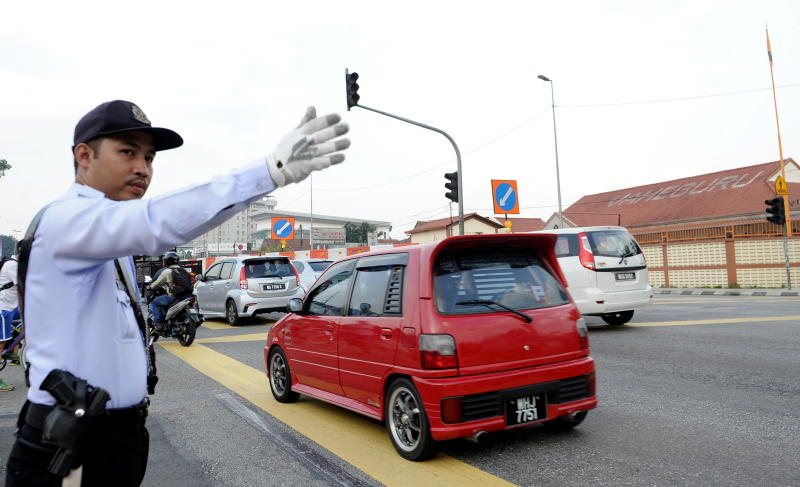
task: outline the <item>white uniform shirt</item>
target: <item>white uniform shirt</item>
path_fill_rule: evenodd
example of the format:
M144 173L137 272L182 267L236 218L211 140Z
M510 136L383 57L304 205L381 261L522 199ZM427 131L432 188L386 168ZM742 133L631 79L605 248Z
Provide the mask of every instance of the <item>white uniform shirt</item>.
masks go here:
M208 182L150 199L119 202L107 199L101 192L75 182L66 193L47 209L36 232L26 278L24 318L31 386L27 396L31 402L51 405L56 403L50 394L38 388L51 369L65 369L92 385L104 388L110 395L109 408L127 407L141 402L146 395L147 360L141 335L125 289L118 286L113 258L134 255L158 255L177 245L185 243L217 226L246 207L251 202L276 188L263 159ZM131 258L129 267L130 275L135 276Z
M0 310L14 310L18 305L18 288L16 284L15 285L0 292ZM16 260L7 260L0 271L0 287L9 282L17 283L17 274L18 264Z

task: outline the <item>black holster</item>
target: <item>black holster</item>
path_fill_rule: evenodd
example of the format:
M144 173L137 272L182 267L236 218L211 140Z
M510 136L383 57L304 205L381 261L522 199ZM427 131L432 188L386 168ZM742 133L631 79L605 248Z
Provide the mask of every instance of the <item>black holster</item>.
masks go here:
M41 384L40 389L50 393L56 400L56 405L51 408L37 405L28 409L26 423L42 430L42 442L58 448L48 469L55 475L66 476L72 468L79 466L79 453L81 446L99 434L105 426L108 417L106 413L106 403L111 397L104 389L91 386L85 381L64 370L52 370Z

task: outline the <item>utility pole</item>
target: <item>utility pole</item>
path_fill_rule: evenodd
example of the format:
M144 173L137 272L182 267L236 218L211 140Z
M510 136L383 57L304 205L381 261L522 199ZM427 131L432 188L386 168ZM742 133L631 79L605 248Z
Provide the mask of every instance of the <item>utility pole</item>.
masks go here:
M768 29L765 28L770 69L771 76L773 97L779 151L781 176L785 182L785 167L782 149L782 144L778 112L777 99L775 87L774 72L772 55ZM787 191L787 194L782 195L784 205L785 217L783 243L787 280L787 288L792 289L791 271L788 247L788 238L791 234L791 221L790 206Z
M557 144L556 121L555 113L554 92L553 83L551 79L543 75L538 75L538 78L542 80L550 83L551 91L551 101L553 121L554 140L555 150L555 157L557 181L558 208L560 228L564 228L564 224L563 217L561 197L560 180L560 175Z

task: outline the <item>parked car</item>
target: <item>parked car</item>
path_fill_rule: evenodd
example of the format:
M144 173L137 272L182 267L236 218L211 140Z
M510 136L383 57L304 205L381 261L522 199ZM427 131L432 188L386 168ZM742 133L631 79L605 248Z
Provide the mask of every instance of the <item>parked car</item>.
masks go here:
M547 230L532 233L554 233L558 235L556 250L560 266L566 277L568 284L568 289L582 315L600 316L609 325L623 325L632 319L635 309L650 305L653 299L653 290L649 283L649 275L644 254L635 239L624 227L614 226L597 226Z
M385 422L389 438L399 454L408 460L422 460L436 453L436 441L464 437L481 440L487 433L541 422L553 429L570 429L583 421L589 410L596 407L594 361L590 356L586 324L564 288L565 281L554 252L555 235L501 234L451 237L431 244L352 255L329 266L304 299L289 300L290 313L277 322L268 333L264 356L271 391L278 402L295 402L301 393Z
M305 289L309 289L326 268L333 262L332 260L318 259L298 259L296 260L292 260L292 263L297 270L300 276L301 282Z
M301 285L301 279L287 257L236 256L221 259L199 277L195 288L199 310L206 317L224 317L232 327L239 324L242 318L275 311L286 311L288 301L293 298L302 298L305 294L305 290Z

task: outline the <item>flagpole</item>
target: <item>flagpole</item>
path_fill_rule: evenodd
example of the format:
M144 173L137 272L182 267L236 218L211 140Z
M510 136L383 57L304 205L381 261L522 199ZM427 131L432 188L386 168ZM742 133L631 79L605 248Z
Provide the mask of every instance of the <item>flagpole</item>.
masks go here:
M785 172L785 166L782 148L782 141L779 121L777 99L775 86L773 60L769 35L768 28L765 27L767 46L771 77L773 98L779 149L780 167L781 177L786 181ZM782 195L784 205L785 217L784 232L784 251L787 276L787 285L788 289L792 288L791 280L790 263L788 251L788 237L792 234L791 225L791 217L788 194Z

